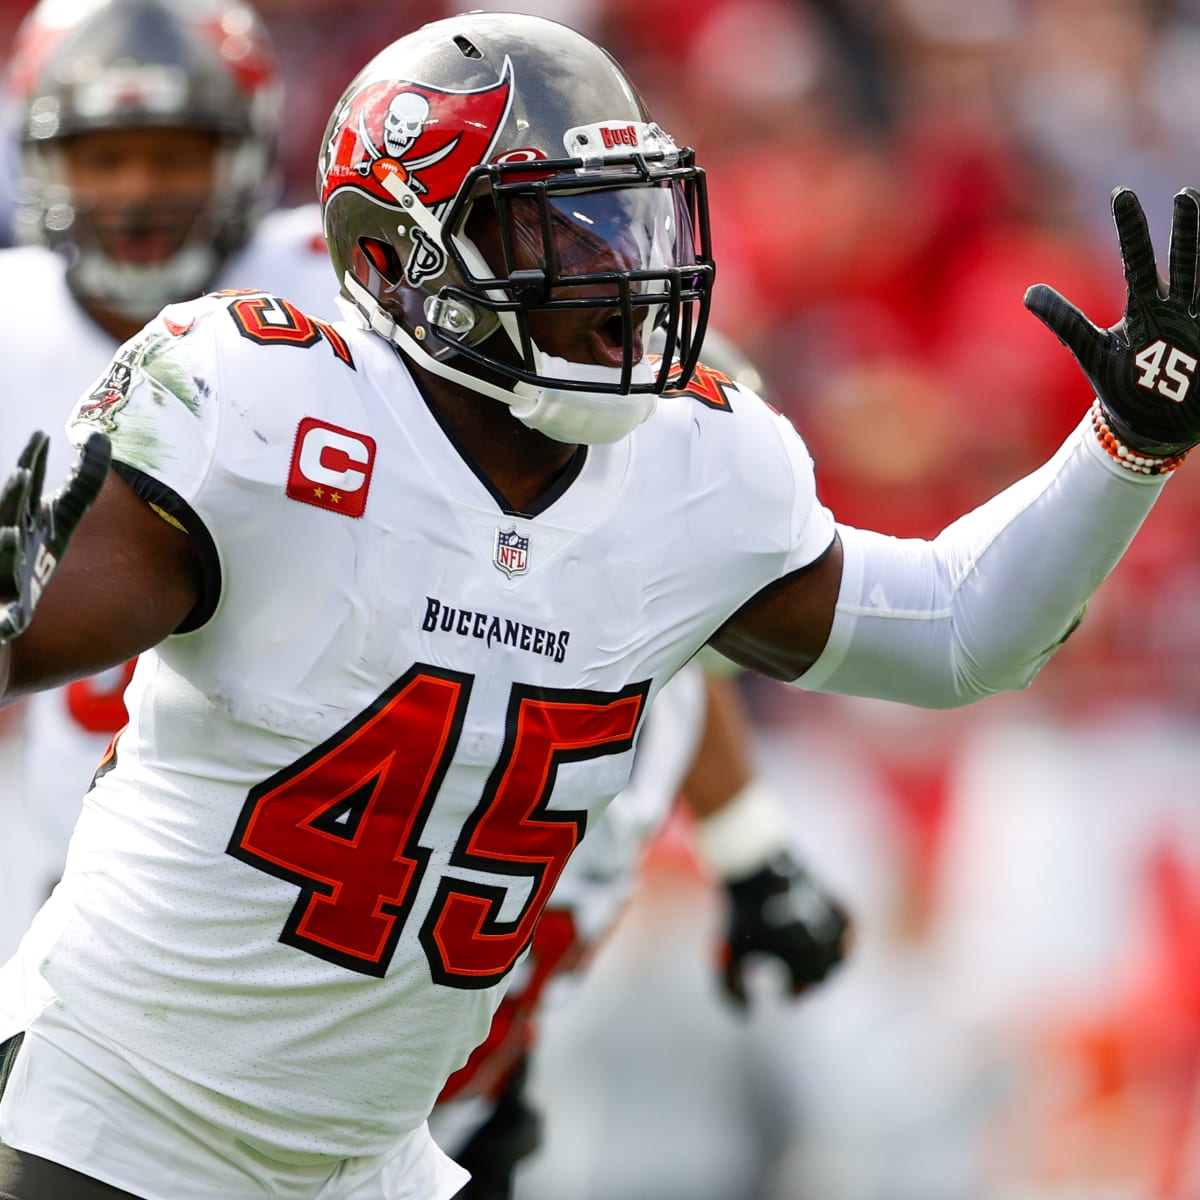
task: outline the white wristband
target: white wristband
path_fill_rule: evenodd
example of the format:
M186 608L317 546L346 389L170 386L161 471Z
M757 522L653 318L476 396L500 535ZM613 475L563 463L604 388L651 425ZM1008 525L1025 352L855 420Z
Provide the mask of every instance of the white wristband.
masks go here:
M766 864L775 853L789 844L789 827L784 811L773 789L763 781L756 779L748 783L715 812L697 822L695 828L695 846L699 858L720 879L737 879L751 874Z

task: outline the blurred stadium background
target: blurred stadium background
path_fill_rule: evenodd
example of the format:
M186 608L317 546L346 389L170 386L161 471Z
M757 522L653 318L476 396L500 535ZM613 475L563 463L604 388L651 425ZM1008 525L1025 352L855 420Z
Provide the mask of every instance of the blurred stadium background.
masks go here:
M811 695L747 679L762 762L789 802L800 846L856 913L857 946L835 981L797 1004L783 1004L768 978L748 1020L722 1005L712 969L719 905L691 856L681 816L647 857L644 888L583 987L548 1019L535 1082L548 1110L548 1145L523 1171L517 1200L1198 1200L1200 1182L1200 465L1179 471L1134 548L1093 601L1088 620L1029 691L959 712L930 713ZM759 364L774 402L791 416L813 448L822 495L843 521L924 536L1043 459L1081 416L1091 398L1069 355L1021 306L1026 286L1049 281L1098 320L1116 321L1122 289L1107 196L1119 184L1139 191L1163 256L1172 193L1200 180L1200 1L1168 0L546 0L545 4L467 5L540 11L591 33L631 70L661 123L709 168L719 275L714 321ZM431 0L259 0L280 49L289 90L283 152L285 202L313 200L316 147L329 110L354 70L398 34L455 9ZM30 5L0 2L3 45Z

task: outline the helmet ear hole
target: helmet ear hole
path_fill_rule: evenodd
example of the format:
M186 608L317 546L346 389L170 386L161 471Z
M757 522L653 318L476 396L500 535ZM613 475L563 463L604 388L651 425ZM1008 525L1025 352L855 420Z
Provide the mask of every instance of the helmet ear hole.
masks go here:
M372 269L391 283L397 282L401 274L401 266L395 249L388 242L368 237L363 237L358 240L357 248Z

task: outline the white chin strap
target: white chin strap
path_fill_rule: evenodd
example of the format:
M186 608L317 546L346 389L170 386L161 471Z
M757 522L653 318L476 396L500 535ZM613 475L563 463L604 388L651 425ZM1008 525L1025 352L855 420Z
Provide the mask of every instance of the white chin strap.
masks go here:
M623 394L537 387L522 382L516 384L509 402L513 413L522 423L556 440L576 444L603 444L619 441L656 411L657 397L654 393ZM620 369L572 362L538 351L538 373L582 382L617 383L620 378ZM631 382L645 385L653 380L653 371L644 359L632 369Z
M516 383L511 390L486 382L435 358L380 307L372 296L347 271L342 282L355 302L358 316L366 318L369 328L395 345L426 370L460 386L507 404L516 418L529 427L553 439L570 444L604 444L619 441L650 416L657 406L657 395L650 392L629 394L570 390ZM577 363L545 354L535 347L537 373L582 382L614 384L620 380L620 368ZM655 371L645 358L631 371L631 383L640 385L652 382Z

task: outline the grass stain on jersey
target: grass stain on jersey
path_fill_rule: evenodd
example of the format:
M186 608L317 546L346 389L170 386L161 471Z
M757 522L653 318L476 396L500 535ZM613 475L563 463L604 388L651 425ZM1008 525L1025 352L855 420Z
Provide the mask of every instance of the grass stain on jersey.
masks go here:
M155 402L164 403L169 396L183 404L193 416L199 417L202 394L209 392L207 386L174 363L168 352L175 339L169 335L152 332L137 349L135 363L153 386Z
M170 352L177 339L172 334L150 327L121 356L129 365L139 386L149 391L149 405L144 398L140 404L122 409L115 422L118 428L121 457L132 465L154 470L162 467L164 455L159 427L161 418L155 416L154 410L180 403L194 418L199 418L203 401L211 390L208 385L175 362Z

